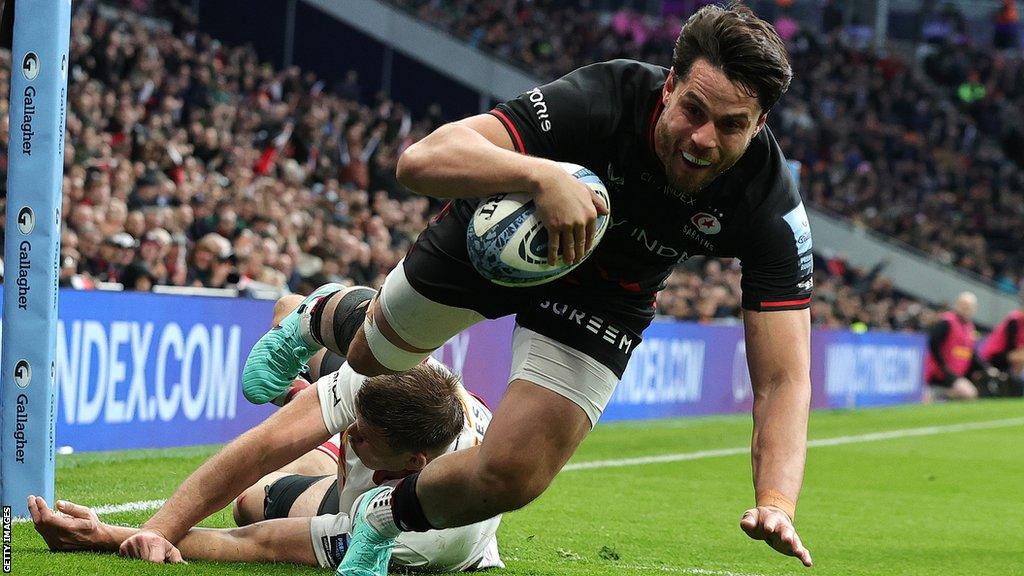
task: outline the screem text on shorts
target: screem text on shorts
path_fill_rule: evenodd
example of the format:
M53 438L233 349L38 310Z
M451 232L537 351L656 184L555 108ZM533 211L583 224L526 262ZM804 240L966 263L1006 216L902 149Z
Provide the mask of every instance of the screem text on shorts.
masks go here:
M604 341L615 346L627 354L635 344L634 338L621 329L614 326L608 321L600 317L578 309L566 304L545 300L539 304L540 309L548 310L556 316L561 317L571 322L593 334L598 336Z

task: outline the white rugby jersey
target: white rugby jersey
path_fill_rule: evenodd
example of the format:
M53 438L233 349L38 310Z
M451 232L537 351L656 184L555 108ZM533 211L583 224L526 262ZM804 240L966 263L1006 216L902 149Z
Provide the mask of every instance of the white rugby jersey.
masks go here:
M391 480L396 480L409 475L413 471L374 471L364 466L352 450L346 450L346 441L340 436L355 420L355 396L366 377L355 372L345 362L340 369L319 379L316 383L323 419L328 431L336 435L331 441L340 449L339 459L339 511L348 513L358 496L370 489ZM490 411L482 401L470 393L460 383L458 391L465 416L463 430L445 452L451 452L480 444L492 416ZM449 371L445 365L431 357L427 360L432 366L445 371Z
M336 436L319 448L331 454L338 462L339 513L348 514L359 496L377 485L409 475L411 471L388 472L371 470L362 463L352 450L346 450L346 441L341 435L355 419L355 394L367 377L355 373L346 362L339 370L320 379L316 383L322 416L327 429ZM457 571L504 567L499 552L495 535L500 520L499 516L482 522L466 526L422 533L406 532L399 536L392 560L400 566L445 571ZM452 452L479 444L482 440L492 415L484 403L470 393L460 383L458 391L465 416L464 428L445 452ZM429 358L430 365L447 372L448 368L434 358Z

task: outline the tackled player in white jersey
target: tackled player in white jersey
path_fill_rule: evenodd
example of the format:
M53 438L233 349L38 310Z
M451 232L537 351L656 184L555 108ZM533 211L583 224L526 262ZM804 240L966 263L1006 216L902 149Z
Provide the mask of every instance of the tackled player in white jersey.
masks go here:
M122 547L146 544L130 538L140 530L101 523L92 509L69 502L59 501L55 512L41 498L29 496L29 508L37 530L53 551L92 550L126 553L155 562L174 562L189 559L220 561L266 561L337 567L347 548L352 522L350 514L366 491L413 473L438 456L480 444L492 414L483 402L468 392L456 376L432 357L410 372L397 376L368 378L354 372L340 356L315 357L313 374L330 371L307 388L297 384L286 406L269 419L232 442L189 477L161 510L190 520L192 526L236 497L233 513L239 529L189 529L177 550L170 551L154 546L125 552ZM500 517L464 527L405 535L396 542L391 566L428 571L454 571L502 567L495 536ZM275 323L303 299L296 296L282 298L275 310Z

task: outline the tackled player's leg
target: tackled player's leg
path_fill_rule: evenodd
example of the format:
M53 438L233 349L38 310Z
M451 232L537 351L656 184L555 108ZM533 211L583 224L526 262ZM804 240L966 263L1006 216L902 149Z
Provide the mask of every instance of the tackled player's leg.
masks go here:
M333 490L333 509L337 509L337 487L331 483L337 477L340 439L336 437L317 448L305 454L286 466L265 476L242 492L235 500L232 510L233 518L239 527L272 518L295 517L310 517L325 513L324 508L329 508Z

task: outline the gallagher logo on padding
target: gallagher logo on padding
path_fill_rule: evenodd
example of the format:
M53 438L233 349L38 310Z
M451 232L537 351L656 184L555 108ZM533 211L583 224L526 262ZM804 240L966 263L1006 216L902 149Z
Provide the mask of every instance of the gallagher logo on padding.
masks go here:
M16 364L14 371L14 381L18 387L24 389L28 387L32 379L32 371L31 366L27 360L21 359Z
M719 233L721 230L721 225L718 219L714 216L705 212L701 212L696 214L691 218L691 222L701 233L711 235Z
M25 78L30 81L34 80L38 76L39 70L39 61L37 55L33 52L30 51L25 54L22 65L22 71Z
M27 206L23 206L19 211L17 218L17 224L19 231L26 235L30 234L34 230L35 220L34 214L31 208Z

